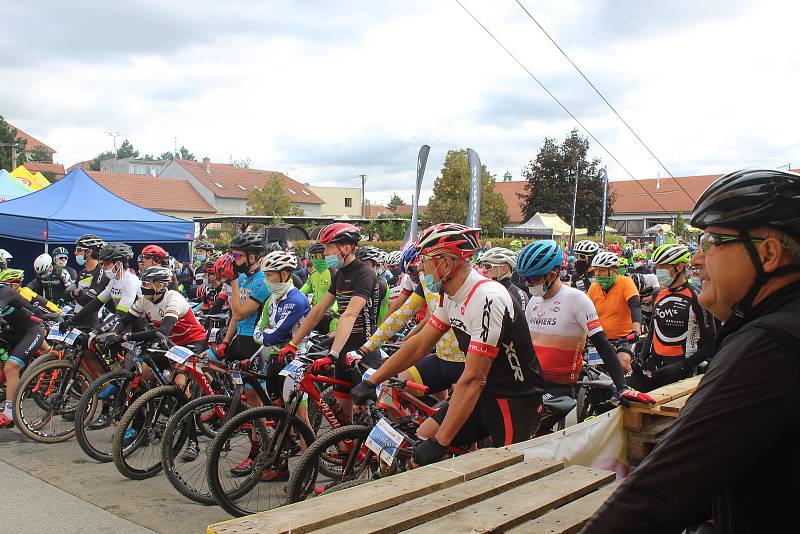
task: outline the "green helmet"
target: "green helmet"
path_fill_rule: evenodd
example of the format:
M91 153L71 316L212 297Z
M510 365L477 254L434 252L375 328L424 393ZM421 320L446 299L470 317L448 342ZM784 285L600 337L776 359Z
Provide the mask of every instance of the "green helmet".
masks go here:
M24 271L20 269L8 268L0 271L0 283L21 283L23 279L24 275Z
M666 244L660 246L653 251L652 258L653 264L658 265L666 264L673 265L681 263L689 263L691 257L691 253L688 248L688 247L682 244Z
M627 268L629 265L628 259L621 257L619 260L618 267L623 268Z
M520 240L512 240L509 244L509 248L516 251L517 250L521 249L523 246L523 242Z
M633 252L632 258L634 261L639 260L645 260L647 257L645 253L645 252L640 249L635 249Z

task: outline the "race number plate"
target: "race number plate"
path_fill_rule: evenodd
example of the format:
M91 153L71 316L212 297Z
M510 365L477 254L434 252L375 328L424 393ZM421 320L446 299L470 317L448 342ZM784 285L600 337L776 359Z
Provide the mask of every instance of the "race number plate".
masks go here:
M588 358L588 365L593 366L598 365L603 363L603 360L600 354L595 350L589 350L587 354Z
M51 327L47 337L48 340L55 341L64 341L66 335L60 333L58 325L55 325Z
M73 329L65 335L64 339L63 339L66 344L72 346L77 338L81 333L81 331L77 329Z
M298 359L294 359L285 366L279 373L280 376L295 376L303 371L303 363Z
M387 419L382 418L372 430L368 436L366 442L367 447L380 457L381 461L389 465L393 464L398 451L404 440L404 435L392 427Z
M188 348L176 345L176 346L171 347L168 352L167 350L166 357L179 364L185 363L188 358L192 356L194 352Z
M238 371L233 371L232 374L232 379L234 384L238 385L242 385L243 383L242 376L241 378L241 373Z
M376 371L377 370L371 368L367 368L367 370L363 373L362 378L362 380L368 380ZM381 388L381 384L377 384L375 387L376 391L376 395L380 396Z

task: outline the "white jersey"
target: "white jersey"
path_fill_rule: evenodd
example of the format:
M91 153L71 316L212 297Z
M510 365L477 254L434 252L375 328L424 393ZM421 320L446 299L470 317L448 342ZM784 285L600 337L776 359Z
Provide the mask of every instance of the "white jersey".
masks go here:
M173 317L178 321L170 335L170 340L179 345L183 345L200 342L205 339L205 331L198 322L185 298L178 292L174 290L168 290L162 299L157 303L139 297L130 309L131 314L138 317L144 317L156 326L159 326L165 317Z
M390 288L390 300L403 295L407 296L414 292L416 285L408 274L403 273L400 278L398 284Z
M562 384L573 384L577 381L582 363L582 357L587 337L603 331L595 306L589 297L582 291L563 284L561 288L552 298L531 297L525 313L532 341L546 381Z
M136 275L127 270L125 270L121 279L115 279L110 280L107 286L97 297L101 302L106 303L111 299L116 304L116 309L124 313L129 311L136 299L140 288L140 281Z

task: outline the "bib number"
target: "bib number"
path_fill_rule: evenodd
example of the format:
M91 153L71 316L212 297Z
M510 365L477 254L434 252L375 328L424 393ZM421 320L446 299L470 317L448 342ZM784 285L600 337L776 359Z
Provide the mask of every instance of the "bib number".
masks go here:
M184 364L188 358L194 354L193 351L185 347L175 345L166 352L166 357L175 362L179 364Z
M285 366L279 373L280 376L290 376L297 382L302 381L304 369L303 364L299 359L294 359Z
M380 460L391 466L394 462L399 449L404 441L404 437L402 433L393 428L387 419L382 418L369 434L365 443L369 449L379 456Z
M64 341L65 335L60 332L57 324L51 327L47 337L48 340L55 341Z
M587 353L587 363L591 366L595 366L603 363L603 360L600 354L595 350L589 350Z

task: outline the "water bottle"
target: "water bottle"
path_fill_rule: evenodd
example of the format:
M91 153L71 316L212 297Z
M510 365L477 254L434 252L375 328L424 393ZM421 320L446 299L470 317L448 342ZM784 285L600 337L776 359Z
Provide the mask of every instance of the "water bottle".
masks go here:
M330 408L336 417L340 422L344 422L342 414L343 410L341 405L334 396L326 400Z

